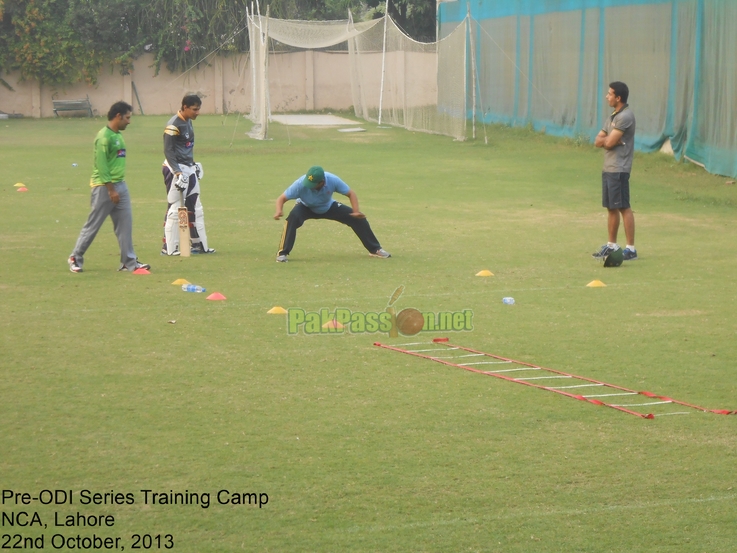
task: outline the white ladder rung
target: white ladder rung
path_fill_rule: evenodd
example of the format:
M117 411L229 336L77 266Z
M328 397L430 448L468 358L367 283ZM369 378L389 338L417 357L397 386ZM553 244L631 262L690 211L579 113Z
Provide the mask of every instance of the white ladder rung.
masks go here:
M645 406L651 405L668 404L673 402L671 401L660 401L658 402L639 403L635 404L626 404L620 405L610 404L614 407L624 407Z
M466 357L474 357L483 356L483 354L470 354L466 355L448 356L434 356L435 358L440 359L458 359Z
M493 371L487 371L487 374L503 373L510 372L518 371L537 370L541 370L538 368L515 368L513 369L508 369ZM463 365L467 365L485 364L487 363L467 363Z
M570 389L574 388L593 387L599 387L604 385L602 384L599 383L595 384L585 384L579 385L565 386L561 386L551 387L549 388L556 389Z
M407 350L407 352L412 353L426 352L433 351L439 351L439 348L433 348L431 349L411 350ZM444 351L451 350L456 350L460 348L446 348L442 350Z
M583 397L587 398L608 397L617 396L638 395L636 392L626 392L622 393L601 394L595 395L584 395Z
M464 366L468 365L469 366L477 365L500 364L509 364L509 362L505 361L487 361L483 362L478 362L460 363L460 365ZM508 372L508 370L503 370L501 371L495 371L498 372ZM529 370L527 369L510 369L513 370Z
M654 414L654 416L660 416L679 415L689 415L692 413L688 412L674 412L672 413L668 413Z
M541 377L537 377L517 378L513 380L522 381L534 380L547 379L568 379L573 378L570 376L545 376Z

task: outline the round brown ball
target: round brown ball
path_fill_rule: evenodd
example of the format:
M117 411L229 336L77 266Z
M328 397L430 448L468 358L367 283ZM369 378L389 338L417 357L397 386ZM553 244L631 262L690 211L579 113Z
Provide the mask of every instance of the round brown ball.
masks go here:
M422 314L419 310L412 308L405 308L398 314L396 319L397 323L397 327L400 333L406 336L412 336L420 332L424 325L424 318Z

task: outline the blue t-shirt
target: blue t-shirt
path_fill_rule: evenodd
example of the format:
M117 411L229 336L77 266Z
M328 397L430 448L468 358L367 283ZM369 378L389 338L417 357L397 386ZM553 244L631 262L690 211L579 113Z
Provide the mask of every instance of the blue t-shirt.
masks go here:
M329 172L325 172L325 185L319 190L305 188L302 184L304 175L297 179L293 184L288 187L284 193L285 197L289 200L293 200L304 205L317 214L322 214L328 211L333 202L332 195L335 191L346 196L350 191L348 185L337 176Z

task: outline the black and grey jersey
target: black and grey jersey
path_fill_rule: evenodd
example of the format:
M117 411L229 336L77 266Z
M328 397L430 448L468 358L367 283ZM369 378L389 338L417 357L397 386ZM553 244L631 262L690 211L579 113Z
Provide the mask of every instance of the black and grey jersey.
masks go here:
M177 114L172 117L168 122L164 131L164 151L166 160L171 169L175 172L182 172L180 165L190 166L194 165L193 153L194 141L194 132L191 120L186 121Z

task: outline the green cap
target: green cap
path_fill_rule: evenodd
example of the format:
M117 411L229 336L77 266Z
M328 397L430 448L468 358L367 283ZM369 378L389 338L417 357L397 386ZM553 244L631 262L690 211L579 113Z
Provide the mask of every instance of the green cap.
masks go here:
M604 263L604 267L618 267L622 265L623 261L623 250L619 248L606 256Z
M307 172L305 176L302 181L303 188L312 189L325 180L325 176L323 168L319 166L312 166Z

